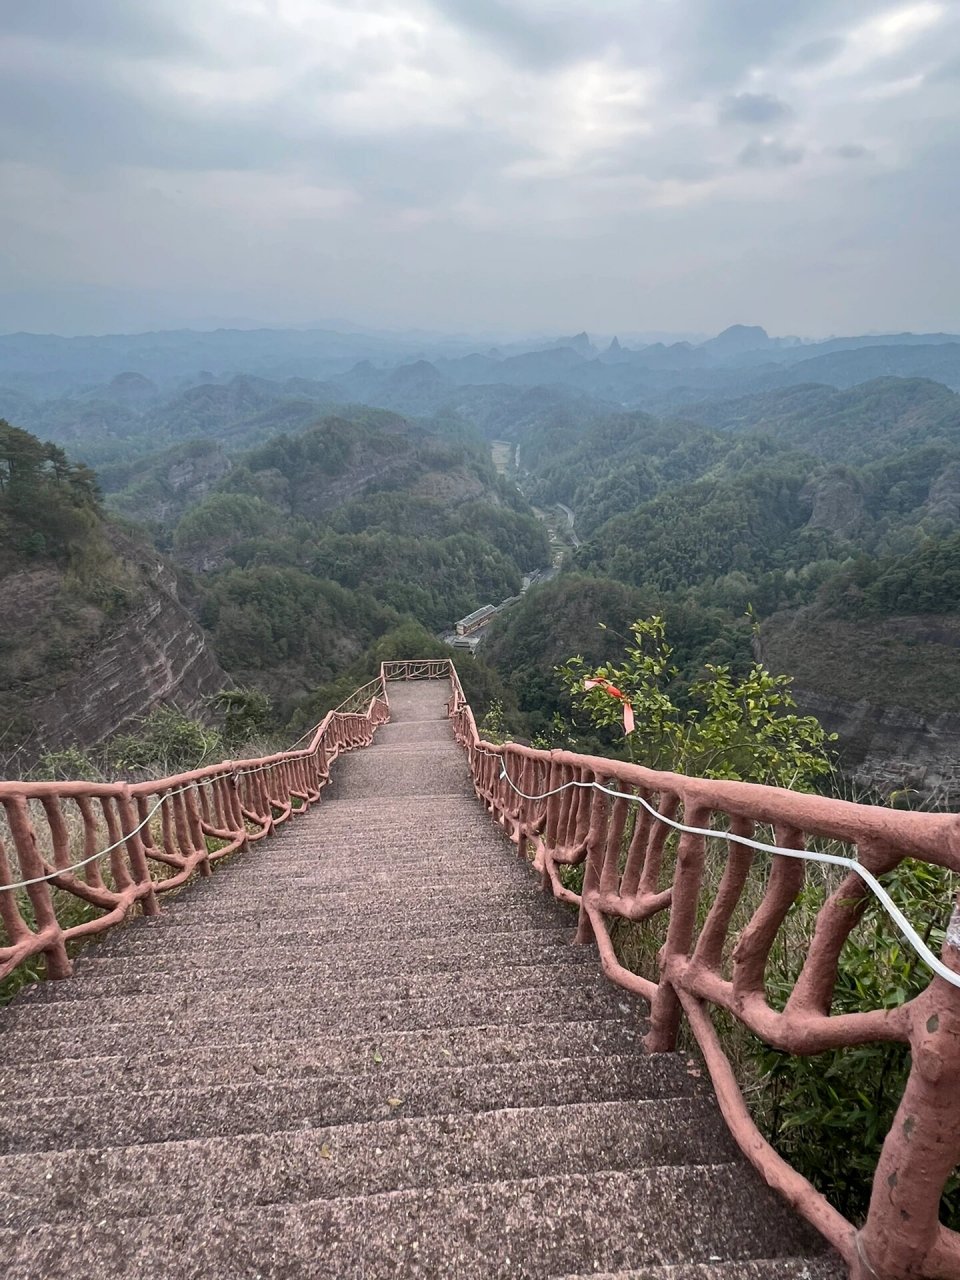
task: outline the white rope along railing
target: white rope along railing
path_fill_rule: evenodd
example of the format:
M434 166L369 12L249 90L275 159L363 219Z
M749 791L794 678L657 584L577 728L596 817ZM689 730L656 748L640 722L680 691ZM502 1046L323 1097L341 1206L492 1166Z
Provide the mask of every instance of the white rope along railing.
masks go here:
M612 789L594 781L584 782L573 780L553 789L537 795L529 795L518 788L508 774L503 754L477 748L474 752L501 761L501 777L521 799L538 802L572 788L597 790L613 798L634 802L646 809L654 818L679 832L710 838L719 838L757 851L794 859L838 866L855 872L872 891L918 958L935 974L960 990L960 974L950 969L927 945L873 873L855 859L839 855L807 850L785 848L732 833L691 826L666 817L641 796ZM947 930L947 941L960 948L960 906L955 906Z
M0 886L0 891L7 892L29 887L36 884L55 880L66 875L70 875L121 847L132 837L148 826L153 817L167 801L189 792L198 786L195 781L164 794L137 825L114 842L81 860L43 875ZM224 770L222 777L240 778L264 772L276 767L282 760L236 770ZM322 745L322 740L311 750L305 750L301 756L316 755ZM319 726L315 726L309 733L315 733Z

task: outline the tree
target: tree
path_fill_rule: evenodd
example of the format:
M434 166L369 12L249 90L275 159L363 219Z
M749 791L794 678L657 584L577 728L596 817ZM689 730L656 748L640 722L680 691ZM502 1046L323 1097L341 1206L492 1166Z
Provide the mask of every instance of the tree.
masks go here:
M690 685L690 708L679 707L668 687L677 675L662 616L636 620L630 627L634 642L627 645L623 661L591 668L577 655L557 669L574 705L584 708L595 727L608 728L624 723L624 708L629 705L635 726L624 733L631 758L653 767L711 778L741 780L808 790L832 768L828 745L837 735L828 735L814 717L798 715L789 690L790 676L775 676L757 662L743 676L735 676L728 665L706 664L704 677Z

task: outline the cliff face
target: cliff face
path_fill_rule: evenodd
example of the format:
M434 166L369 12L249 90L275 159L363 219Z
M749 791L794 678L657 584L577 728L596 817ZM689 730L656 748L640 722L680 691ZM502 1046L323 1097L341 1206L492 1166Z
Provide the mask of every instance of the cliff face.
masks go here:
M111 557L94 583L81 587L65 573L50 566L5 577L2 585L10 623L0 636L0 718L4 731L0 749L0 774L13 777L29 768L41 754L74 745L88 751L162 703L201 715L206 697L231 684L209 648L203 633L177 598L175 576L155 553L113 530L110 535ZM120 593L123 602L117 606L110 593Z
M896 791L911 791L927 805L960 806L960 683L955 679L960 652L960 618L952 615L909 616L853 621L817 615L812 609L803 609L774 616L763 625L758 654L772 670L794 675L793 695L803 713L816 715L827 729L839 735L837 749L843 771L856 786L876 791L885 797Z
M84 749L96 746L117 731L126 728L158 704L172 705L192 715L202 711L205 698L224 688L230 682L212 655L202 632L177 599L171 576L161 569L152 584L154 588L120 625L102 636L95 651L79 661L61 686L30 708L37 740L46 751L74 744Z
M826 729L839 735L838 749L843 771L856 787L878 792L883 798L900 791L911 792L926 803L951 808L960 806L960 714L947 712L935 716L892 705L879 706L866 701L849 701L824 695L808 689L794 688L794 695L803 713L817 716Z

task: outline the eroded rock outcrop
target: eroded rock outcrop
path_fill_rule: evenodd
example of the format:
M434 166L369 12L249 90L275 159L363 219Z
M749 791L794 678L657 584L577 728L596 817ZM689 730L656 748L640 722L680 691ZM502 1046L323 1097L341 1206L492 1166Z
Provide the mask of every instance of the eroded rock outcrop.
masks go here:
M115 557L104 565L102 578L81 588L60 570L50 566L7 576L1 584L9 625L3 626L0 680L0 717L5 735L0 750L0 772L12 777L30 767L42 753L75 746L88 751L161 704L173 705L193 715L204 714L208 696L231 684L209 647L204 634L178 597L175 575L156 553L112 529L109 541ZM119 606L110 596L123 597Z
M794 675L793 694L802 712L816 716L828 731L838 734L837 750L841 768L855 791L874 793L886 799L897 792L913 792L912 802L954 808L960 805L960 685L956 678L960 656L960 616L924 615L855 620L824 616L809 608L778 614L763 624L757 655L773 670Z
M231 683L213 656L202 631L178 600L172 576L163 566L158 566L153 589L120 625L104 634L95 651L81 660L58 689L35 704L31 710L37 740L46 751L74 744L86 749L98 744L114 733L129 726L158 704L172 705L192 715L203 712L207 698Z

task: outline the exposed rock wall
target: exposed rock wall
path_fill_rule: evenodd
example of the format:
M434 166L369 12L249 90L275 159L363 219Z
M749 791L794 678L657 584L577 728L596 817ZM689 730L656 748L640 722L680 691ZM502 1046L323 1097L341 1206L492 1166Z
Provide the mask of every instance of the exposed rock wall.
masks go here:
M793 694L804 713L816 715L827 729L840 735L837 747L842 769L856 787L874 791L886 799L894 792L911 791L927 805L960 808L960 619L954 615L902 616L872 620L829 617L809 608L778 614L764 623L755 650L771 670L794 676Z
M116 629L104 637L96 652L79 662L62 686L31 708L40 750L53 750L72 744L88 750L161 703L177 707L192 715L202 710L205 699L230 683L215 659L199 626L191 619L173 591L164 586L158 574L157 589Z
M802 711L817 716L826 729L839 735L838 749L843 770L856 787L878 792L885 799L895 792L910 791L926 803L952 808L960 807L960 714L949 712L933 715L891 705L882 707L865 700L849 701L795 687L793 693Z
M130 596L130 606L112 613L96 603L88 588L68 587L63 571L49 567L9 576L0 583L0 597L11 606L0 627L0 773L12 777L30 768L41 754L74 745L88 751L161 704L173 705L192 715L203 715L207 697L232 683L212 655L204 634L178 598L174 574L152 549L132 541L115 529L109 535L115 558L104 562L104 574L112 573Z

